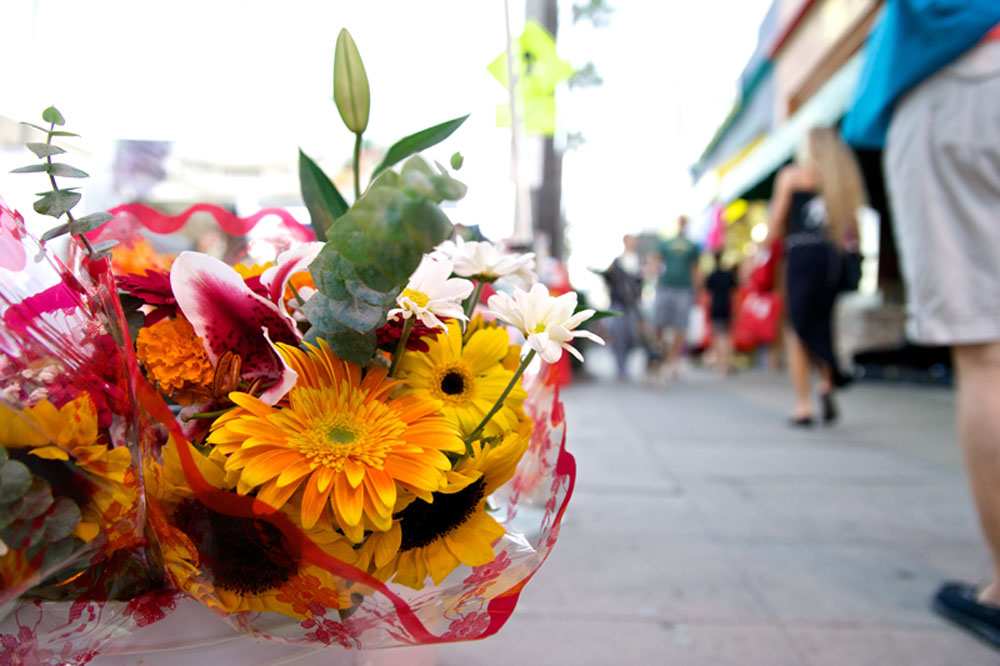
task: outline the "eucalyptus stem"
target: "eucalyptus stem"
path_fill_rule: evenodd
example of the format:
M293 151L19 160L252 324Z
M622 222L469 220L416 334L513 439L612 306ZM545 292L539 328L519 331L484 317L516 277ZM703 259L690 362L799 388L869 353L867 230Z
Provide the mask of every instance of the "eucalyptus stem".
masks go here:
M362 133L361 132L355 134L356 137L353 156L353 165L354 187L355 201L359 200L361 195L360 176L360 159L362 143Z
M53 191L57 192L61 191L58 186L55 177L51 172L52 166L52 159L51 155L46 155L45 159L49 168L47 174ZM80 240L89 256L93 257L94 251L89 241L84 234L79 234L73 233L72 235ZM55 123L50 121L50 127L46 137L46 145L50 146L52 141ZM67 219L71 225L75 223L75 219L71 211L67 209L66 213Z
M406 346L414 324L415 317L411 317L404 320L403 327L396 349L389 371L389 376L394 376L399 363L406 350Z
M293 284L290 279L287 284L292 292L293 296L298 302L301 307L305 307L305 301Z
M470 444L477 439L493 417L500 411L509 395L520 379L526 369L533 359L536 353L534 349L530 349L523 359L514 374L511 380L489 412L484 417L476 428L465 440L466 444Z

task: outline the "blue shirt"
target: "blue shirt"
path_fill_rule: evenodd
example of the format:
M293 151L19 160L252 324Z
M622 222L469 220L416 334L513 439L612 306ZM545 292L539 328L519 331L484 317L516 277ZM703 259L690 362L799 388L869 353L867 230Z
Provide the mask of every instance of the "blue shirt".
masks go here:
M845 139L849 144L862 148L882 148L896 102L907 92L978 44L991 29L1000 22L1000 0L887 0L885 11L869 38L867 58L853 104L844 120L842 131Z

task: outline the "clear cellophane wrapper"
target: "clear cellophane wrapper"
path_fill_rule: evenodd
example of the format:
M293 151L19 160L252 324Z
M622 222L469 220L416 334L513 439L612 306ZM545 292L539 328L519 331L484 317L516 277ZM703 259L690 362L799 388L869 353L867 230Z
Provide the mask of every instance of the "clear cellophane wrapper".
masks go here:
M552 550L575 482L575 462L565 448L565 420L557 389L542 382L544 371L527 380L525 410L533 424L530 443L512 479L490 497L491 516L503 526L505 534L494 544L495 559L479 567L460 566L437 585L430 584L418 590L381 580L337 557L331 548L252 495L241 495L206 478L205 456L190 428L139 371L133 357L131 364L143 429L139 441L146 486L147 524L155 570L165 572L166 586L126 603L132 627L146 625L128 636L121 631L95 648L110 653L140 653L144 646L180 650L227 640L240 633L304 647L331 647L330 664L346 659L344 649L360 650L481 639L498 631L512 614L521 591ZM226 551L225 544L241 540L235 529L274 542L278 565L294 572L271 597L274 610L241 610L217 574L241 554ZM219 209L201 205L197 211L214 216L225 237L221 254L229 264L244 260L252 246L254 258L272 258L288 247L290 234L253 233L260 216L241 219ZM117 232L104 232L122 241L141 233L140 242L160 234L183 233L191 211L172 218L135 205L117 210ZM202 627L196 640L177 630L185 622L177 610L194 604L225 620L215 629ZM103 623L100 608L85 632ZM309 239L306 233L291 235L292 243ZM70 609L62 610L64 624Z
M123 622L120 616L92 623L107 600L131 597L149 586L150 568L143 555L144 510L136 444L139 427L125 348L128 339L107 260L87 261L74 273L27 234L22 217L0 201L0 436L0 604L0 652L9 663L77 662L104 639L90 633L112 632Z

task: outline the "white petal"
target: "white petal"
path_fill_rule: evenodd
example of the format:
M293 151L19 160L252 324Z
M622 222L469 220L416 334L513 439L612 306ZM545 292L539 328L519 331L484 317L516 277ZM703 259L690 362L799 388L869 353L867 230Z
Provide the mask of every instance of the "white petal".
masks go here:
M600 337L590 331L586 330L578 330L572 332L573 338L584 338L592 341L596 343L601 345L605 345L605 341Z
M583 363L584 359L581 353L571 345L567 344L563 344L561 347L570 353L580 361Z

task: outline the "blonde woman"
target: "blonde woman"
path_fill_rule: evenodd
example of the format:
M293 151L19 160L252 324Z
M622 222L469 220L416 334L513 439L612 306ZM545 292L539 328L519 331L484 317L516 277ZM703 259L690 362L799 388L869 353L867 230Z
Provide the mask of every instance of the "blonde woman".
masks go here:
M866 203L861 174L853 155L832 128L814 128L808 133L794 164L782 169L777 178L772 202L769 238L784 244L786 306L791 327L787 334L788 367L795 394L795 402L790 421L792 426L811 427L815 422L811 393L811 369L818 371L821 417L824 424L833 423L839 416L833 394L835 389L847 383L848 379L840 370L835 354L832 315L844 272L843 249L856 249L858 240L857 212Z

